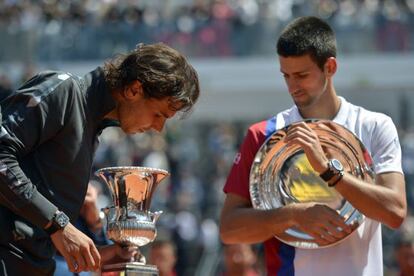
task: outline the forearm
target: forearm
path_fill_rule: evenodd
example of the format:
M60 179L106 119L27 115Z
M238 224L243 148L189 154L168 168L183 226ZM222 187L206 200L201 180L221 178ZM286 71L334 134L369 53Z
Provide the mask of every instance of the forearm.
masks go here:
M0 153L0 164L2 168L2 173L0 173L0 194L1 204L20 216L23 217L32 223L40 227L44 227L50 220L53 216L57 209L58 208L41 194L39 193L37 189L25 175L19 166L16 160L6 157L4 153Z
M405 188L403 193L400 189L395 189L382 185L369 184L351 175L346 173L341 181L335 186L336 190L358 210L368 217L383 223L392 228L397 228L402 222L406 214ZM400 185L400 188L404 188L404 183L398 183L401 181L395 181L394 185Z
M271 210L259 210L245 207L247 208L239 208L231 210L221 217L220 234L222 241L227 244L242 243L260 243L270 238L276 234L281 233L293 225L289 209L285 207Z
M66 113L62 111L67 111L65 98L68 90L64 86L60 86L64 91L52 94L57 96L52 98L51 87L44 86L37 83L41 89L34 94L28 93L16 93L2 102L4 120L1 125L0 146L0 203L12 211L40 228L44 227L50 220L58 208L39 192L36 185L45 179L40 176L36 179L31 175L35 184L25 175L36 171L40 173L41 168L34 165L27 167L23 170L23 164L28 164L26 161L37 159L37 149L47 147L46 142L50 141L62 128ZM63 82L56 75L55 79L47 81L47 85L57 84L53 89L56 88L58 83ZM41 78L36 78L34 82L46 80ZM55 104L62 102L62 106ZM35 98L40 101L33 101ZM45 92L47 97L43 94Z

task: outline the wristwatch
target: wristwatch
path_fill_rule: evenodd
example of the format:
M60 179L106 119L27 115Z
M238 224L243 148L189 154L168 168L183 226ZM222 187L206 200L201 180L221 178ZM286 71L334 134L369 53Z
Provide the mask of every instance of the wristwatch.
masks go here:
M54 215L51 221L49 222L51 223L49 227L45 229L46 232L50 235L51 235L59 230L64 228L69 222L69 217L63 212L58 210Z
M328 183L328 185L332 187L333 186L342 178L344 174L344 170L343 166L339 160L335 159L330 159L328 162L328 169L324 172L320 174L320 176L324 181ZM334 183L330 184L329 182L336 176L337 176L337 178Z

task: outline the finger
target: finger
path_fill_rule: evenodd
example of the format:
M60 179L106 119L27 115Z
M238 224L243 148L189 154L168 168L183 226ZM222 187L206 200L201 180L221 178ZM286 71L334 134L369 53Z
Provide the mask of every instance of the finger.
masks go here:
M122 249L123 253L122 254L124 259L132 260L134 257L138 252L138 247L134 246L130 246Z
M349 234L350 226L346 224L344 219L340 214L339 216L338 212L325 205L321 208L322 212L320 215L322 217L320 226L323 230L325 232L318 231L318 233L322 235L326 235L328 233L332 236L336 238L342 238L347 234Z
M132 253L137 250L137 247L133 246L125 246L127 247L122 247L122 249L121 249L123 253L128 254Z
M302 122L294 126L288 130L288 133L292 134L295 133L303 133L307 135L315 138L316 136L315 132L305 123Z
M320 234L316 231L312 231L314 232L308 232L309 235L313 237L315 243L317 243L317 244L322 246L324 245L328 245L330 242L323 238L321 234Z
M294 127L292 128L291 128L287 131L286 135L288 139L295 135L297 135L303 132L300 128Z
M312 143L313 144L318 140L310 134L302 131L296 131L294 132L288 133L288 135L286 137L286 142L288 142L297 139L301 139L308 143Z
M69 270L70 271L74 273L76 272L78 268L78 264L76 263L75 259L68 255L64 254L62 254L65 259L66 262Z
M90 247L90 252L92 257L94 261L94 263L93 270L97 270L100 269L101 263L101 257L99 253L99 252L94 244L93 243Z
M288 145L298 145L303 147L307 147L307 148L313 145L313 144L312 140L310 140L306 137L302 137L297 135L293 135L295 136L292 136L288 139L286 141Z
M359 222L356 221L352 222L352 223L348 225L350 229L351 232L355 230L360 224Z
M340 228L332 225L333 224L326 224L325 227L326 231L330 233L331 235L337 239L341 239L347 235L348 235L348 233Z
M87 270L86 269L86 263L84 258L81 252L78 253L81 253L76 256L75 260L77 264L77 270L76 268L75 272L79 272Z
M314 130L310 127L310 125L304 122L303 122L299 125L308 132L316 135Z
M335 226L340 228L340 231L343 231L349 234L349 232L350 234L353 230L352 226L346 224L346 223L342 217L337 214L336 215L336 216L330 218L329 220L331 224Z
M324 237L326 236L321 236L320 238L316 240L317 244L321 246L327 246L332 244L336 242L335 241L331 242L333 241L329 241Z
M326 230L321 228L318 233L319 236L321 240L323 240L329 243L332 243L338 240L337 238L332 235L327 231Z
M83 247L81 251L82 251L82 255L85 262L85 270L90 271L94 270L95 266L95 262L92 255L90 251L90 246L86 247Z

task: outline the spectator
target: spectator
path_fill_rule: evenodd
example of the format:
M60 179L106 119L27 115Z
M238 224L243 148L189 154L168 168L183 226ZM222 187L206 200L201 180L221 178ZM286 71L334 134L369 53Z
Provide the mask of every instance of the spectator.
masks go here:
M224 262L225 266L223 276L258 276L259 274L255 268L255 265L257 261L257 257L251 246L247 244L233 244L229 245L224 245Z
M398 239L395 246L395 255L398 266L399 271L398 276L410 276L414 275L414 236L407 233L402 233Z
M151 245L149 257L149 262L147 263L157 266L159 272L159 276L175 276L176 274L175 269L175 265L177 260L176 255L176 250L175 246L172 241L166 240L155 240Z

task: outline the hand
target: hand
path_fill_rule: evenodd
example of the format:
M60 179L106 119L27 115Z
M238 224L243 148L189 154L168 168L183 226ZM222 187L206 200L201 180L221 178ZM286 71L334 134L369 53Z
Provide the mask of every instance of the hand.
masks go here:
M323 150L318 137L316 133L304 122L300 122L292 125L289 129L285 138L288 146L291 144L295 144L300 146L304 151L309 162L315 171L319 173L322 173L328 169L328 160Z
M355 226L347 225L342 217L334 210L323 204L311 202L313 203L301 203L290 205L293 210L293 214L294 225L301 230L314 238L316 243L320 245L326 245L338 241L350 233L351 233Z
M98 248L100 255L101 253L102 259L102 263L105 264L114 263L118 262L133 261L135 260L135 256L140 253L139 252L138 247L131 246L125 247L123 247L117 244L111 244L113 245L103 246Z
M56 248L61 254L65 259L71 272L78 273L82 271L97 271L100 267L101 258L99 253L92 240L79 230L70 223L67 226L51 235L52 241Z

